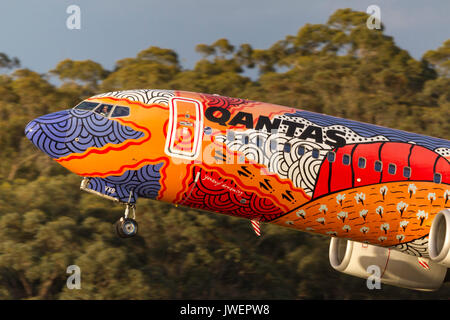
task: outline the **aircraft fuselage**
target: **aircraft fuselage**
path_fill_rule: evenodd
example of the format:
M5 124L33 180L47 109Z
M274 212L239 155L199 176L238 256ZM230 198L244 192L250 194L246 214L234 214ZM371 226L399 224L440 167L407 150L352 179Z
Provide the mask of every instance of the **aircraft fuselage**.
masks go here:
M450 141L425 136L277 105L207 94L164 90L132 90L107 93L89 98L74 108L44 116L30 122L25 131L28 138L57 162L78 175L87 179L87 189L121 202L136 202L138 197L143 197L292 228L396 249L412 255L427 256L426 242L434 216L442 210L450 207Z

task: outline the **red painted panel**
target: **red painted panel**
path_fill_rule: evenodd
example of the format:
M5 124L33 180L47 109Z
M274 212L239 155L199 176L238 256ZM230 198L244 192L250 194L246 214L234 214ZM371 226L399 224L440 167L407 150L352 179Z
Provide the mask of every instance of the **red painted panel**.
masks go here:
M382 181L385 182L400 181L409 180L403 176L403 168L409 166L408 161L411 149L413 145L405 143L386 143L382 146L381 153L381 160L383 163ZM388 171L390 164L396 164L396 173L391 175Z
M442 176L442 183L450 184L450 164L445 158L441 157L440 157L436 165L436 172L441 174Z
M343 165L343 156L346 154L350 155L351 159L352 152L356 145L348 145L338 149L336 155L336 161L332 165L332 170L330 182L330 192L335 192L341 190L347 189L352 187L353 181L352 165Z
M320 170L313 198L316 198L325 194L351 188L380 183L398 181L433 181L435 171L442 174L442 183L450 184L450 162L433 151L421 146L414 145L406 143L390 142L381 142L377 143L371 143L345 146L336 150L336 161L330 164L326 158ZM374 168L376 160L382 161L383 165L383 169L382 173L376 172ZM350 155L352 159L351 165L344 165L342 161L344 154ZM358 159L363 156L366 160L366 168L362 169L358 167ZM409 179L404 177L404 167L411 167L411 176ZM388 172L389 164L396 164L396 173L393 175Z
M316 182L316 186L314 191L313 198L317 198L318 197L329 193L329 186L330 166L330 162L326 159L325 159L320 169L318 178Z
M352 165L353 167L355 180L353 185L356 187L372 184L380 183L381 176L380 172L375 171L375 161L379 160L379 153L380 147L383 143L370 143L366 144L358 144L354 152ZM366 158L366 168L364 169L359 168L358 163L361 157Z
M434 166L437 159L439 155L432 151L423 147L419 146L414 146L412 150L410 158L410 162L412 170L411 180L422 181L433 181L434 171Z

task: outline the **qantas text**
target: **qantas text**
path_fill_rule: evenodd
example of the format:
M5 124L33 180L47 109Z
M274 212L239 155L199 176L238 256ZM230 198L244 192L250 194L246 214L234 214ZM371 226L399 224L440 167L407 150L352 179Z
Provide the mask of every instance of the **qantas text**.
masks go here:
M277 131L281 125L287 125L287 130L285 135L289 137L294 137L304 140L311 139L318 143L322 144L324 143L332 147L341 147L346 144L345 133L341 131L332 129L326 130L320 127L312 125L307 126L304 124L288 120L276 119L271 120L268 116L259 116L255 124L252 113L242 112L238 112L232 119L230 110L219 107L210 107L205 110L205 116L208 120L219 124L223 126L233 126L244 125L247 129L264 130L273 133ZM295 136L297 129L303 129L300 135Z

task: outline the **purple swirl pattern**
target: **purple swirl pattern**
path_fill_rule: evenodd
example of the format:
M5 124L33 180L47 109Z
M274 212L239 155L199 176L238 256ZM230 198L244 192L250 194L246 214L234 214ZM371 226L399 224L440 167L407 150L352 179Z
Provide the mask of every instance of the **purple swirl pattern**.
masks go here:
M25 130L27 138L33 142L39 149L56 159L67 156L73 153L83 153L90 148L100 148L108 144L119 144L130 139L138 139L144 136L144 133L123 125L116 121L108 119L98 114L88 111L76 110L72 109L49 114L41 117L34 120L28 124Z
M161 177L160 170L163 166L163 162L153 165L147 165L137 170L129 170L120 176L112 176L105 178L91 178L89 181L88 188L106 195L116 198L121 202L128 202L130 193L132 190L133 192L130 203L136 203L138 197L153 199L157 197L161 187L160 181Z

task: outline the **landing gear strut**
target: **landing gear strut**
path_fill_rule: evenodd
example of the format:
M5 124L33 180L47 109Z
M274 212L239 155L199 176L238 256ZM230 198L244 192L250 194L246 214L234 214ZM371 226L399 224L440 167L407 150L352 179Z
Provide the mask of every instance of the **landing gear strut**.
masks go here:
M126 205L124 216L119 219L115 224L115 230L118 236L122 238L130 238L136 235L138 231L138 224L136 220L135 221L136 215L136 205L131 203L131 199L133 192L131 190L128 203ZM132 214L130 218L130 210Z

